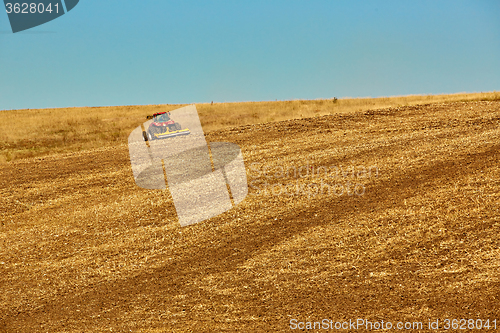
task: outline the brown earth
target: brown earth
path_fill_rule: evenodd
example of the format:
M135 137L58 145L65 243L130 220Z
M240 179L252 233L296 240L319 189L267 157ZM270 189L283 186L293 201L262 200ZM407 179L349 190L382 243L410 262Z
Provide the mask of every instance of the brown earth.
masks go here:
M399 107L239 127L210 132L206 139L238 143L243 151L250 188L247 198L232 210L202 223L180 228L168 190L143 190L134 184L126 142L105 148L14 161L0 165L0 332L266 332L291 331L290 320L307 321L363 319L373 321L422 322L426 332L429 319L481 319L500 326L500 213L499 209L500 101L481 101ZM292 174L293 167L301 170L301 176ZM317 172L328 166L329 174ZM327 184L335 190L329 194Z

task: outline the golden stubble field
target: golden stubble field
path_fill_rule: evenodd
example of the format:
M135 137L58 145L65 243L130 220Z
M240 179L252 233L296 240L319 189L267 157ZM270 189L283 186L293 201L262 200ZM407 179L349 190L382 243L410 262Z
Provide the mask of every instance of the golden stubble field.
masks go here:
M104 147L15 160L0 165L0 332L267 332L290 331L290 320L306 321L363 319L388 322L424 322L424 332L429 319L487 319L500 321L500 222L499 213L500 101L473 101L420 105L351 112L212 130L207 135L207 141L226 141L240 144L247 168L249 195L240 205L217 217L185 228L179 228L169 191L138 189L132 175L126 143L119 140ZM312 174L322 166L339 173ZM303 177L279 172L301 168ZM329 192L325 184L331 185L336 192Z
M104 147L113 147L122 142L126 142L131 131L145 120L146 116L157 112L170 111L186 105L146 105L140 106L78 107L70 108L0 111L0 163L25 158L50 155L56 152L72 152ZM447 95L419 95L373 98L357 98L248 102L196 104L204 130L211 131L239 126L313 117L322 115L341 114L374 109L443 102L490 100L500 100L500 92L486 92L484 93L462 93Z

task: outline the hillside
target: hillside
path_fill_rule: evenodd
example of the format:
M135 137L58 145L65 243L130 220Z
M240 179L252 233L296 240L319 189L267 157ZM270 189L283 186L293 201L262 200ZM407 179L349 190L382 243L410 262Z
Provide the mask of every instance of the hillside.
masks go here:
M412 322L451 318L494 320L500 325L500 266L499 169L500 100L425 104L335 113L306 118L212 129L206 140L234 142L242 148L250 187L248 197L234 209L196 225L179 228L169 190L143 190L134 185L126 143L118 140L100 148L92 147L0 163L0 332L168 332L269 332L290 331L290 320L306 321L363 319L375 321ZM297 175L287 171L297 168L308 172ZM327 176L320 167L329 167Z
M170 111L186 105L167 105L114 106L100 107L77 107L71 108L12 110L0 112L0 163L25 158L51 155L52 153L74 152L103 147L114 147L121 143L125 143L131 131L145 120L146 116L157 112ZM500 100L500 92L487 92L485 93L463 93L443 95L420 95L372 98L355 98L249 102L196 104L204 130L211 131L240 126L328 115L342 114L375 109L434 103L465 101L491 101Z

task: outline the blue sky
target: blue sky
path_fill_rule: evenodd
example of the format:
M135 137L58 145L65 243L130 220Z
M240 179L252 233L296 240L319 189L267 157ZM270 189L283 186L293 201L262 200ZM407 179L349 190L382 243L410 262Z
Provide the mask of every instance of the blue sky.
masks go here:
M0 10L0 109L187 103L356 97L489 91L500 90L500 0L452 1L374 1L254 0L250 1L80 0L79 4L69 13L47 24L12 35L6 12Z

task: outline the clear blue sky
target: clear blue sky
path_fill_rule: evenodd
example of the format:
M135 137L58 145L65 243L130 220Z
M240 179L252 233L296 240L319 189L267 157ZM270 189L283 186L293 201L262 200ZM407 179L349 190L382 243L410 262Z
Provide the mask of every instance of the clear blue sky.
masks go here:
M58 19L25 32L12 34L5 11L0 10L0 109L181 103L331 98L469 92L500 90L500 0L450 1L375 1L253 0L249 1L81 0L77 7Z

